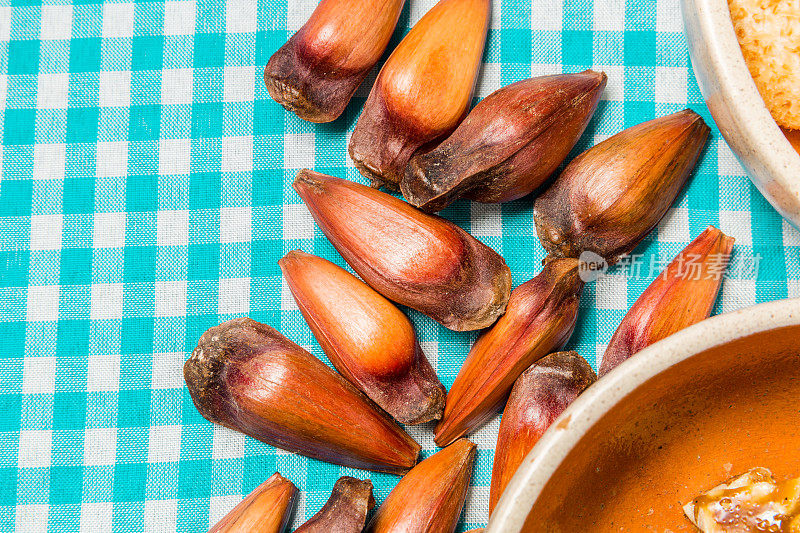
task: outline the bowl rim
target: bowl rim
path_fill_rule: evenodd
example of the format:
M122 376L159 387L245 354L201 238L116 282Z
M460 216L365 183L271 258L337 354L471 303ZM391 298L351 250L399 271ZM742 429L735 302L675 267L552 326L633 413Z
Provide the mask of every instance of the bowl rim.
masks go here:
M670 367L707 350L747 336L783 327L800 325L800 297L764 303L712 317L685 329L643 350L614 369L591 386L557 418L525 459L510 482L493 513L484 533L515 533L521 531L528 514L550 478L574 447L592 426L637 387Z
M706 103L725 140L740 160L753 183L784 219L800 231L800 155L790 143L767 108L745 61L734 27L727 0L681 0L682 16L693 69ZM741 138L737 140L737 131Z

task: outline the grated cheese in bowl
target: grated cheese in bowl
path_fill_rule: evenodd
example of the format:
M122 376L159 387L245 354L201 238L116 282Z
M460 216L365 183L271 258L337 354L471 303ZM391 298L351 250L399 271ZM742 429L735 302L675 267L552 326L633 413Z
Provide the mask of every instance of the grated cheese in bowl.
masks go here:
M734 27L746 62L757 87L773 117L780 126L790 129L800 129L800 0L728 0Z

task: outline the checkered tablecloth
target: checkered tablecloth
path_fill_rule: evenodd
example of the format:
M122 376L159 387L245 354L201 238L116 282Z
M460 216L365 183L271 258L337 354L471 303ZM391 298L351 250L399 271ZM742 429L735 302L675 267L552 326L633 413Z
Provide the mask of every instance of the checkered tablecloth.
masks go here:
M297 170L304 167L364 182L346 155L346 143L374 76L360 89L343 118L327 126L304 123L269 99L260 76L267 59L312 12L315 0L196 0L31 5L29 1L3 0L0 10L0 122L2 134L0 197L0 531L204 531L276 469L302 489L295 525L312 515L324 503L337 476L371 476L380 502L396 482L396 477L350 470L289 454L206 422L194 408L182 380L181 365L205 328L243 314L270 324L322 357L283 281L276 262L288 250L300 248L343 264L290 186ZM627 126L690 106L712 123L690 68L677 0L496 0L477 97L531 75L602 68L608 75L608 86L595 118L575 153ZM585 289L579 325L569 345L595 364L622 316L663 264L710 223L737 238L733 272L725 282L716 313L800 293L800 235L783 222L751 184L715 129L697 173L657 231L637 250L642 268L617 268ZM517 285L538 273L544 253L534 233L530 198L502 205L458 203L443 213L505 256ZM424 347L448 387L476 335L454 333L411 311ZM479 447L475 475L460 530L485 524L497 420L473 436ZM408 0L393 44L433 4L433 0ZM429 426L410 430L429 454L434 448Z

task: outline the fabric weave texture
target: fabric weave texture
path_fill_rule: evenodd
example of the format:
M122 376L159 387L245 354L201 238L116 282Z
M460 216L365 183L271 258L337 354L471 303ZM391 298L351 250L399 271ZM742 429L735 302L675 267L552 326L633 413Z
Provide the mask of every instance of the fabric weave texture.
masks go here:
M322 506L338 476L371 477L380 503L398 478L348 469L293 455L209 423L198 414L183 383L181 366L204 330L225 320L245 315L272 325L325 360L283 282L276 260L296 247L344 265L290 186L297 171L304 167L365 183L347 156L346 143L374 78L370 75L341 119L327 125L306 124L270 100L260 76L269 57L305 21L317 2L310 0L192 0L109 3L2 0L0 9L0 364L0 530L33 532L204 531L277 469L302 490L294 524L302 523ZM475 102L501 86L534 75L595 69L606 71L609 83L595 116L573 155L626 127L688 106L703 115L713 132L693 179L660 225L637 250L641 268L619 266L585 288L577 330L569 344L594 365L628 307L674 255L711 223L736 238L735 257L715 313L800 294L800 235L785 223L753 187L712 122L691 69L677 0L496 0ZM442 213L506 257L516 286L537 274L544 254L534 231L530 197L500 206L458 202ZM451 332L415 312L410 312L426 352L446 387L452 382L476 334ZM486 525L489 487L498 419L471 436L479 447L472 486L459 531ZM391 46L434 4L433 0L408 0ZM428 455L435 450L430 425L409 429Z

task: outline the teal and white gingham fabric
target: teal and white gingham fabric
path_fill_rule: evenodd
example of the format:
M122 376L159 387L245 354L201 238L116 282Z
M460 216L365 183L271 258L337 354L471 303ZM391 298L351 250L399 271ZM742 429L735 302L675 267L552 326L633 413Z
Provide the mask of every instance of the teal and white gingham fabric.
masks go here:
M297 247L343 264L290 186L297 170L303 167L364 182L346 155L347 139L370 87L365 83L341 119L327 126L304 123L269 99L261 77L266 60L301 25L316 5L313 0L194 0L74 4L4 0L0 9L0 129L2 137L0 196L0 531L204 531L276 469L302 489L295 525L318 511L339 475L370 476L380 503L398 479L392 476L360 472L292 455L208 423L196 411L182 381L181 365L205 328L244 314L270 325L322 356L282 280L276 260ZM691 72L677 0L496 0L477 97L530 75L603 69L609 84L592 124L576 150L581 150L623 128L689 106L712 122ZM800 235L784 223L756 191L715 128L694 179L659 228L636 252L659 268L710 223L737 238L734 270L725 282L716 313L800 293ZM499 206L460 202L443 213L504 255L518 284L537 274L544 254L533 228L530 198ZM623 315L656 273L618 267L585 289L579 325L569 345L594 364ZM411 311L424 348L449 387L476 334L456 334ZM473 483L460 531L485 524L497 419L472 437L480 445ZM433 0L408 0L392 44L433 4ZM429 455L434 449L429 426L410 430Z

